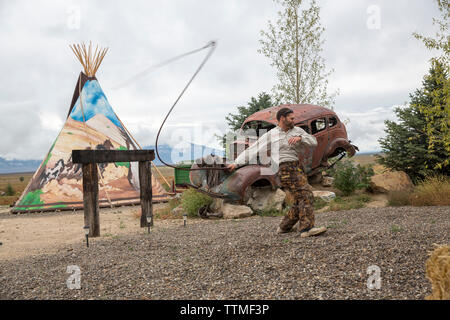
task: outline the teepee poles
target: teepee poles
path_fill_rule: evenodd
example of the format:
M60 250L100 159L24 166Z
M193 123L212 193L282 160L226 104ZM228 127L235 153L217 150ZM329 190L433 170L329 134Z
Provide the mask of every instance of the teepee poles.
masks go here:
M88 48L84 43L78 44L69 45L69 46L82 65L85 71L86 75L90 77L94 77L102 61L108 50L108 48L99 48L97 44L94 52L92 49L92 43L90 42Z

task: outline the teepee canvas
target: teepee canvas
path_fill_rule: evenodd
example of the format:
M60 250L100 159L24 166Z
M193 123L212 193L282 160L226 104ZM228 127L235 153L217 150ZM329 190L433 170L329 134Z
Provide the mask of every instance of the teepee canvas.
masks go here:
M59 210L70 209L78 209L83 207L82 171L81 165L72 163L71 155L73 150L87 149L108 150L137 150L137 145L113 110L95 77L95 72L107 50L92 54L90 47L76 46L74 51L84 66L85 73L81 72L78 79L66 122L39 168L35 173L22 195L13 207L12 212ZM98 163L99 177L99 205L103 207L114 205L123 205L140 202L138 167L138 162ZM168 195L152 174L152 187L153 201L157 202L167 200Z

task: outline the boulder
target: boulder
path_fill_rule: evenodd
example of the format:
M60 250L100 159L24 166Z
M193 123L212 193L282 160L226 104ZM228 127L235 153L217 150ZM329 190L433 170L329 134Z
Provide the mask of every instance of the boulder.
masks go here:
M221 209L224 204L224 199L216 198L215 199L214 197L213 202L209 207L209 209L213 212L218 213L216 212L221 212Z
M413 184L410 178L405 172L401 171L391 171L393 172L388 172L380 174L375 175L371 177L370 186L370 190L375 193L388 193L392 191L412 190Z
M259 210L263 211L270 210L274 210L281 211L282 209L283 203L286 197L286 193L280 189L273 190L270 188L255 188L252 197L248 200L247 205L251 207L254 210Z
M327 187L331 187L333 184L334 179L333 177L325 176L324 175L322 182L322 186Z
M252 215L253 213L252 209L250 207L243 205L237 205L226 203L221 207L221 213L223 214L223 218L226 219L235 219L248 217Z
M313 194L315 198L319 198L327 202L329 202L336 197L335 193L334 192L326 191L313 191Z

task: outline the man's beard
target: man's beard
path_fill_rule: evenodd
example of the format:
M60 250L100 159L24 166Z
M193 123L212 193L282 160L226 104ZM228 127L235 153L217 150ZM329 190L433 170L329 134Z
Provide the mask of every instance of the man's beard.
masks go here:
M285 126L290 129L292 129L294 127L294 123L290 122L285 122Z

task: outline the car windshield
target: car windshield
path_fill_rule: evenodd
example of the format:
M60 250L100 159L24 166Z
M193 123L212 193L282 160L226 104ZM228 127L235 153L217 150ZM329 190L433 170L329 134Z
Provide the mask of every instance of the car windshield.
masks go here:
M244 124L242 128L243 130L242 134L249 137L258 137L266 132L271 130L272 129L276 126L272 124L264 121L258 121L254 120L256 121L251 121Z

